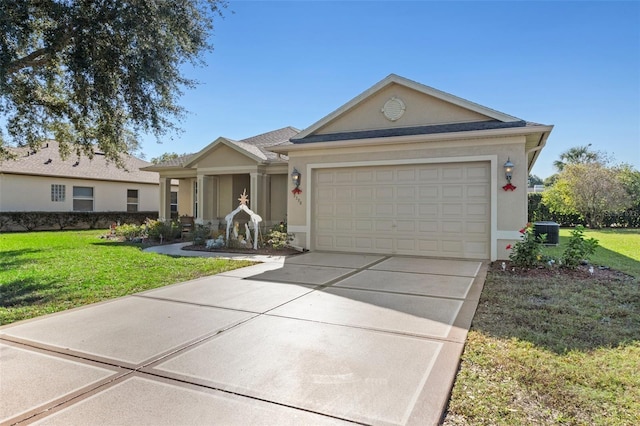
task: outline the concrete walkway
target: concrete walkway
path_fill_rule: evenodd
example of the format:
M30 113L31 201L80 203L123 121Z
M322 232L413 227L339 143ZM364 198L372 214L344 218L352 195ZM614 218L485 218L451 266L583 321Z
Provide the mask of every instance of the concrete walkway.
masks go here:
M110 301L18 323L0 328L0 423L79 425L94 424L202 425L207 424L330 424L437 425L445 409L468 329L482 289L487 267L482 262L314 252L279 261L272 261Z

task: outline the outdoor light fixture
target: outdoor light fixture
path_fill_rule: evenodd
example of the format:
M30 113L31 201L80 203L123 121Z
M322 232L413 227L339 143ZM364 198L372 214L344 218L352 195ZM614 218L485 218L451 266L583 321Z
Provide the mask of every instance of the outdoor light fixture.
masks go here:
M507 185L503 186L504 191L510 190L512 191L516 189L516 187L515 186L511 184L512 174L513 174L514 164L510 161L510 157L504 164L505 177L507 181Z
M295 195L298 194L302 192L299 188L301 183L301 174L295 167L291 173L291 177L294 188L291 192Z

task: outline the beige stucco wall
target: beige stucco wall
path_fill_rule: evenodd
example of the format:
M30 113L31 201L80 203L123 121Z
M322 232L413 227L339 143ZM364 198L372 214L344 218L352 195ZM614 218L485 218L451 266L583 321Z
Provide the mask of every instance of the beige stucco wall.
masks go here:
M136 183L104 181L9 174L0 174L0 211L73 211L73 186L82 186L94 188L94 211L127 211L127 189L138 189L138 211L159 211L159 185ZM64 202L51 202L51 188L52 184L66 185Z
M288 175L271 175L270 180L271 202L271 221L274 223L278 223L282 221L287 221L287 198L288 192L287 188L288 180Z
M200 160L195 164L192 167L199 169L214 168L214 167L245 166L255 166L256 161L237 151L221 143L211 151L210 151L208 155Z
M364 100L350 111L340 116L318 130L315 134L335 133L349 131L380 129L392 127L405 127L480 121L485 121L491 118L477 113L414 90L394 83L377 93ZM401 118L394 122L387 120L381 111L386 101L393 97L399 98L405 103L406 109Z
M341 163L380 161L387 161L392 165L394 160L405 160L410 159L432 161L439 158L451 158L454 163L456 157L497 156L494 183L497 196L497 226L492 237L497 240L497 258L507 258L506 245L516 240L510 237L525 225L527 218L527 195L526 190L527 172L524 135L507 137L465 140L458 140L405 143L394 145L382 144L363 147L338 147L334 145L329 148L301 152L291 151L289 155L289 174L294 167L303 172L301 189L303 193L297 196L292 195L289 183L287 216L289 225L296 230L296 244L306 247L307 235L300 229L311 226L307 222L308 195L314 190L310 185L312 178L308 174L308 164L321 164L331 167L337 167ZM518 188L514 191L505 191L501 188L506 184L503 167L508 158L515 164L512 183ZM510 236L505 239L498 239L498 234Z

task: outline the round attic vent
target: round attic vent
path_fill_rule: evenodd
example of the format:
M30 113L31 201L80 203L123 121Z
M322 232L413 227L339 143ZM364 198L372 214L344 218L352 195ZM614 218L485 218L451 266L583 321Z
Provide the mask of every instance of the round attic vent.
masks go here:
M387 119L391 121L395 121L402 117L405 111L406 107L403 101L397 97L393 97L386 101L381 111Z

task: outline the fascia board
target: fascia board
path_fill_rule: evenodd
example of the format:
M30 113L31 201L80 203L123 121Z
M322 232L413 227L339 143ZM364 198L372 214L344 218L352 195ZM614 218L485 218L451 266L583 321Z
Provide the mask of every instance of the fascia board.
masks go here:
M424 142L435 141L443 141L457 139L470 139L519 135L537 134L545 132L549 133L554 126L539 126L534 129L525 127L474 131L433 134L429 135L411 135L379 138L357 139L345 141L335 141L288 145L280 147L269 148L272 152L285 154L292 152L320 149L377 145L390 145L402 143Z

